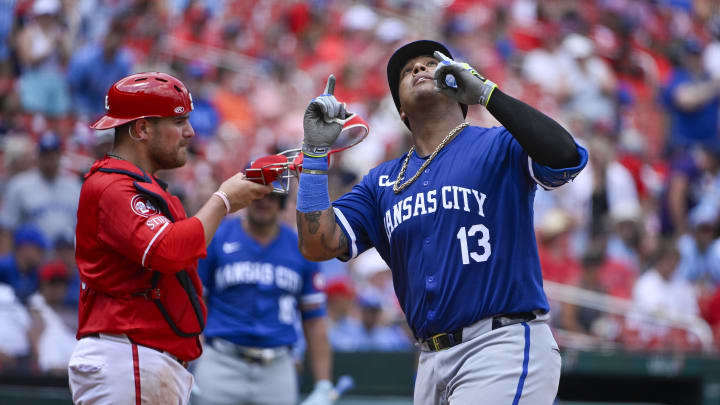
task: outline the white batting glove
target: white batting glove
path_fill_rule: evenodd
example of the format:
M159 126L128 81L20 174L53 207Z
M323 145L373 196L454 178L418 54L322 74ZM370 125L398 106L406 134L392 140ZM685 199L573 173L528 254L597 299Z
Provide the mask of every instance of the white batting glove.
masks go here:
M300 405L332 405L335 401L333 393L333 385L330 381L326 380L317 381L313 390L310 394Z
M455 99L461 103L469 105L479 104L486 106L494 89L498 86L484 77L468 64L454 61L439 51L435 51L433 55L439 62L434 75L435 85L437 90ZM455 79L453 84L450 76Z

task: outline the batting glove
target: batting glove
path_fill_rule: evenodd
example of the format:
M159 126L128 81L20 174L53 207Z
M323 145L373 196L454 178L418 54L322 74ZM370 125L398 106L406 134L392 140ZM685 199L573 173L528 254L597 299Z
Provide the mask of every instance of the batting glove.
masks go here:
M331 382L327 380L321 380L317 381L313 390L310 394L300 405L331 405L335 402L333 394L333 386Z
M455 99L461 103L469 105L480 104L486 107L493 91L497 86L495 83L483 77L473 68L469 64L457 62L451 59L439 51L435 51L434 56L439 62L434 75L435 85L437 90Z
M328 79L324 93L311 101L304 114L303 124L304 134L303 146L302 150L304 155L312 157L325 157L341 132L344 121L349 115L346 110L345 104L340 102L334 97L335 77L331 74Z

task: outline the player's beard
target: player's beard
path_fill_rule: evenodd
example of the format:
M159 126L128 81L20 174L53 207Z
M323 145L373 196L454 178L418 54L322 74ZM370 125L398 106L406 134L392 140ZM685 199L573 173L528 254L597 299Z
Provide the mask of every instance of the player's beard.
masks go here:
M151 137L148 145L150 156L158 169L164 170L178 168L184 166L187 160L187 145L181 146L180 142L170 147L164 147L160 142L156 141Z
M254 213L251 208L248 212L247 219L250 226L255 229L263 229L269 227L274 226L277 221L279 216L279 211L272 214L263 215Z

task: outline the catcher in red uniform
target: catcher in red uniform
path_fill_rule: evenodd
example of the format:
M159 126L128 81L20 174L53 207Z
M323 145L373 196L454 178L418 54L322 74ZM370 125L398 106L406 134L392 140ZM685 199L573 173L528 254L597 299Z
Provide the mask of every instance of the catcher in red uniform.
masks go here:
M187 159L187 147L194 134L188 115L193 108L191 95L181 81L165 73L140 73L123 78L111 87L106 98L107 113L91 126L96 129L115 128L114 151L95 163L86 175L79 202L76 238L76 258L82 282L79 309L78 343L69 364L69 379L75 404L184 404L188 402L193 377L186 369L187 362L199 357L202 351L198 336L203 330L207 314L196 269L198 259L206 256L206 248L224 216L247 206L250 202L271 192L273 188L245 180L241 173L225 181L194 217L188 218L178 198L167 192L167 185L153 175L158 170L182 167Z

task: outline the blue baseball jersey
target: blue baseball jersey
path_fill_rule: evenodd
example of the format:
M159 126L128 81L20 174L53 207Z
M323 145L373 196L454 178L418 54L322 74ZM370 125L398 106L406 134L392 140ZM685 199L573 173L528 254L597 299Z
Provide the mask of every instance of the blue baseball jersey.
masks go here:
M276 238L267 245L261 245L245 232L239 218L229 218L221 223L207 251L207 257L199 262L198 270L206 291L208 314L205 336L210 338L217 337L245 346L266 348L293 345L298 338L294 325L299 311L304 320L325 315L325 298L323 283L318 265L305 259L297 248L298 240L295 232L282 224Z
M543 288L533 224L533 202L537 184L550 190L574 178L587 163L587 151L576 145L581 158L577 167L554 169L535 163L504 127L483 128L470 126L464 129L442 149L415 182L398 195L393 192L393 185L406 156L384 163L373 169L349 192L333 203L336 220L349 240L348 257L354 257L374 245L392 270L395 291L412 330L419 339L460 328L489 316L549 309ZM425 160L413 152L405 176L409 180L418 170Z

